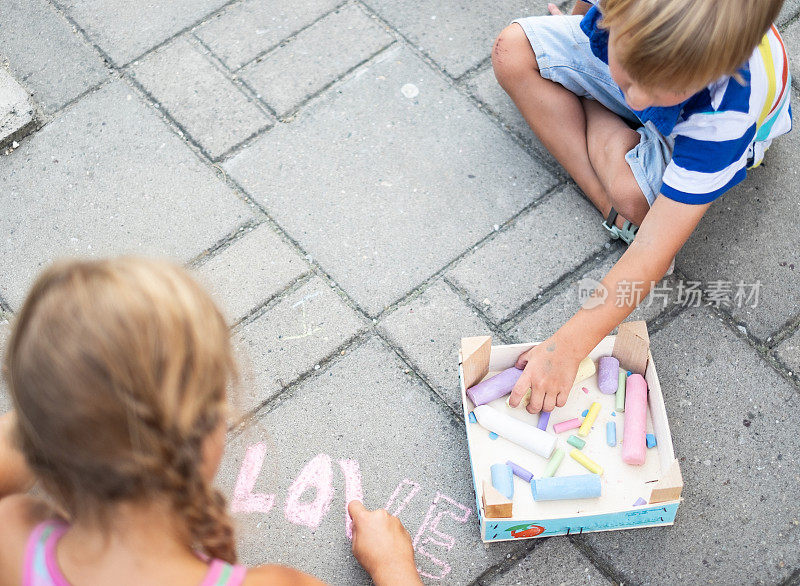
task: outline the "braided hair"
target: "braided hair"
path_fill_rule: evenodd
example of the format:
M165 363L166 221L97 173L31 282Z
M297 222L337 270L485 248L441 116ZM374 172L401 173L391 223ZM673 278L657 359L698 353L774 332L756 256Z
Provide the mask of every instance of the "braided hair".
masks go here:
M188 546L198 552L233 563L237 560L232 525L223 496L212 486L205 455L207 440L216 433L224 434L226 390L237 378L227 324L209 296L180 267L161 261L124 257L105 260L74 260L57 263L45 271L34 284L16 320L5 359L5 375L17 413L16 439L27 461L45 489L73 519L94 518L101 521L113 505L124 502L144 502L158 497L171 504Z

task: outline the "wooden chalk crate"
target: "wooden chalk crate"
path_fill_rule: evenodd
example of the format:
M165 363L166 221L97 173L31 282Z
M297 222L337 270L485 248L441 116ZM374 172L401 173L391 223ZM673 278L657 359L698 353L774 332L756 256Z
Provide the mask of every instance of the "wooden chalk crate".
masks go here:
M588 435L582 453L602 467L601 497L569 500L534 501L530 484L515 476L511 511L499 500L504 498L491 488L491 465L511 461L532 473L535 480L542 477L548 460L501 437L495 437L468 416L475 407L465 391L479 382L515 365L518 356L537 344L493 345L490 335L461 339L459 374L465 425L482 540L489 542L601 531L670 525L674 523L683 485L679 464L676 458L663 397L653 358L649 352L644 375L648 388L647 432L655 435L657 446L647 450L643 466L632 466L622 462L620 441L611 447L606 440L607 421L615 422L617 439L623 437L624 413L615 411L615 395L600 393L596 374L574 384L566 405L553 411L546 432L553 434L553 424L578 417L595 402L600 402L601 410ZM523 408L508 407L505 396L488 403L493 408L535 427L539 416L530 414ZM565 457L556 472L555 477L586 474L587 470L571 457ZM608 336L589 354L592 361L612 354L616 336ZM568 454L572 448L566 441L575 430L559 433L557 447Z

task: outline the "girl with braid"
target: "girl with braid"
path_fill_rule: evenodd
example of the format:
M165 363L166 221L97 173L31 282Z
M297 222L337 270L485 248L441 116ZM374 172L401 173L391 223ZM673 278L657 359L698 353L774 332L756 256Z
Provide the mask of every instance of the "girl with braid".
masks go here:
M0 586L139 585L200 585L319 584L318 580L291 568L272 565L248 569L236 564L234 531L222 496L211 485L222 455L226 429L226 389L237 379L226 323L210 298L182 269L164 262L131 258L62 262L45 271L34 284L17 318L8 346L4 371L15 409L0 418ZM419 584L410 537L397 518L350 503L354 524L353 554L378 584ZM46 499L23 495L37 480Z

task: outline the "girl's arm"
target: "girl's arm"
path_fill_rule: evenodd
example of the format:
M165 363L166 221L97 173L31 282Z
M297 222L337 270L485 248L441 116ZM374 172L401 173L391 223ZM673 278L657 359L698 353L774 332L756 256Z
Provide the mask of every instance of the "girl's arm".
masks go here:
M13 411L0 416L0 499L13 494L26 492L35 484L35 478L29 469L22 455L13 444L12 435L15 424L15 415Z
M659 196L645 217L633 243L601 282L608 295L601 304L591 309L581 309L549 339L520 356L517 366L525 370L512 391L510 405L517 406L529 387L533 389L528 409L532 414L541 410L550 411L565 404L580 362L607 335L625 319L649 292L652 285L663 277L671 261L692 233L710 204L700 205L685 204ZM630 284L635 284L640 297L621 294L631 290Z

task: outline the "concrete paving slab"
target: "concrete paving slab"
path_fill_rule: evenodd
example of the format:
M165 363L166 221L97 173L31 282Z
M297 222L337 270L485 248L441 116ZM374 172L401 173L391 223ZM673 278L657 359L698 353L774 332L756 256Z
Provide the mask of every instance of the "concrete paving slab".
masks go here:
M52 259L66 255L101 256L124 253L166 256L186 263L252 218L250 208L222 183L126 84L117 80L85 98L20 145L18 149L3 160L4 171L0 176L0 251L4 275L0 293L13 308L18 308L33 278Z
M800 10L800 0L785 0L783 7L779 15L777 22L782 25L783 25L797 15Z
M290 124L279 125L224 164L225 169L283 226L368 313L375 314L401 297L555 184L554 178L470 103L406 48L389 49L377 59L306 110Z
M36 103L47 113L52 113L91 88L102 82L108 75L108 71L100 55L85 41L64 16L45 0L5 0L0 15L0 54L6 58L12 74L30 90Z
M34 109L27 92L0 63L0 145L5 145L21 137L34 122Z
M623 251L615 251L597 266L583 274L572 277L564 290L530 312L514 327L508 333L512 339L521 343L545 340L553 334L577 312L581 305L580 290L595 287L595 283L601 281L621 256ZM650 323L659 315L673 308L677 301L678 281L675 275L662 279L652 293L643 299L626 321L644 320ZM626 297L631 292L625 292Z
M267 225L263 224L247 231L249 232L204 262L195 272L198 277L212 292L231 322L236 322L301 276L310 270L308 264Z
M741 303L734 302L730 308L734 317L745 324L749 332L763 341L798 313L797 292L800 288L800 234L795 221L800 215L800 200L792 186L797 185L800 172L800 133L792 132L775 140L761 167L750 172L749 178L713 204L689 241L678 256L677 266L692 280L732 282L731 298L735 297L739 282L743 282ZM800 104L794 99L793 109L796 113Z
M427 583L466 584L519 544L495 544L487 547L480 542L464 429L455 419L404 366L389 348L373 338L305 382L289 397L264 414L251 428L230 443L217 479L227 497L233 496L232 508L236 512L241 558L247 563L283 563L297 567L333 584L369 584L368 578L353 559L345 530L345 502L361 493L366 506L396 512L415 540L417 564L424 572L441 580L426 579Z
M553 194L544 202L517 219L510 227L468 255L449 271L446 277L468 292L474 302L482 305L489 316L498 323L507 319L527 302L534 299L547 287L600 251L609 240L607 233L600 225L602 220L598 212L571 187L564 187Z
M230 0L173 0L166 2L151 0L133 2L128 0L56 0L63 10L85 30L90 40L101 48L116 65L121 66L126 64L176 34L198 22L215 10L226 4Z
M785 365L789 367L793 375L800 377L800 329L790 337L782 342L777 348L775 352L778 357Z
M237 402L238 410L246 414L308 371L366 327L364 321L340 299L334 291L321 278L315 277L295 291L278 302L258 318L238 328L235 337L244 381Z
M285 116L298 105L350 70L393 42L395 38L357 6L351 5L334 12L302 31L298 35L243 70L239 74L279 116Z
M461 337L484 335L491 333L479 315L443 282L438 280L421 295L409 303L398 308L381 322L380 329L394 345L398 346L427 381L434 386L453 408L460 412L461 407L458 366L458 353Z
M547 13L547 2L540 0L514 0L498 4L489 0L478 0L464 3L458 0L442 0L438 2L429 2L422 0L366 0L366 4L445 70L450 76L457 78L489 57L494 40L503 28L516 18Z
M538 156L546 158L550 164L554 166L559 165L537 138L511 99L500 86L495 77L493 70L490 66L478 74L468 82L467 86L472 95L478 100L504 124L506 128L523 140Z
M246 0L234 4L199 27L195 33L230 69L236 70L315 21L341 4L342 0L300 0L289 3L282 0Z
M581 552L565 537L553 537L542 540L535 545L534 550L517 565L505 574L492 581L486 583L495 586L527 585L541 583L563 586L593 585L614 584L603 576Z
M273 120L248 97L221 71L200 53L199 47L185 38L181 37L147 56L144 60L136 63L133 69L134 76L195 140L212 159L216 159L233 147L273 124Z
M782 583L800 564L800 441L796 432L796 414L800 408L800 394L750 347L704 308L687 310L650 339L663 391L677 456L680 460L685 486L674 527L587 534L582 539L632 583L643 584L716 582L722 584L735 583L768 584Z

